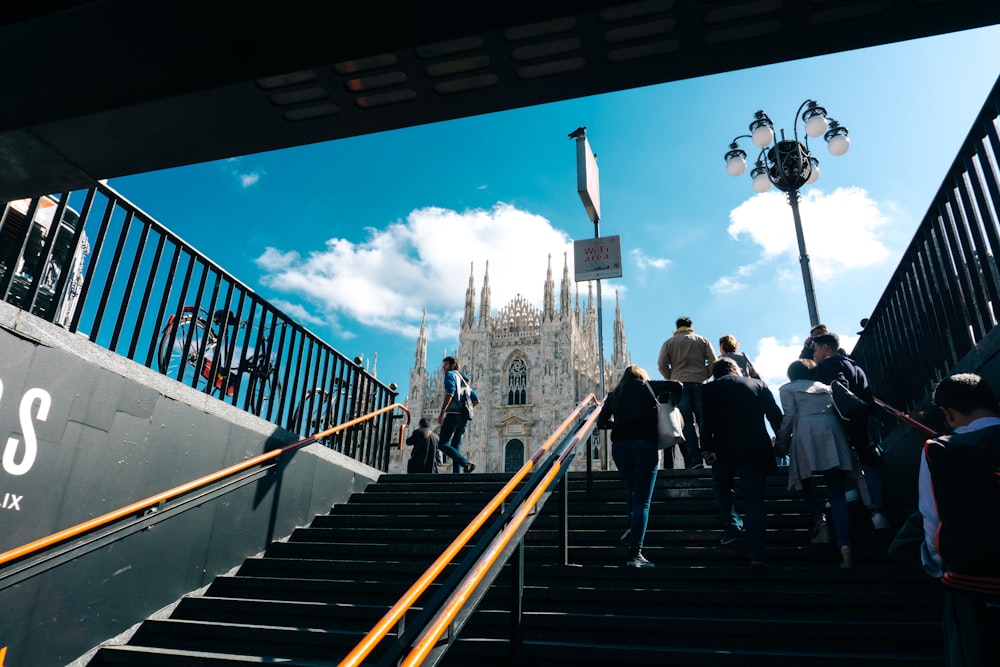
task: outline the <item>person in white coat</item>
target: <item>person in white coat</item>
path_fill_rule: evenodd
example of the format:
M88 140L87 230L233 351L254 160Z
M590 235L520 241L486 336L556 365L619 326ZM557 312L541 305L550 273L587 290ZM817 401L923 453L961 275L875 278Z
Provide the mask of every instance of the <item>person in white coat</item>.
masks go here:
M776 454L780 456L786 451L789 455L789 488L799 492L813 521L812 543L825 543L830 541L830 526L812 481L815 474L822 474L825 480L837 543L840 549L842 569L851 567L851 554L848 505L845 494L847 482L853 467L851 451L834 409L831 387L817 380L814 361L799 359L788 367L789 382L779 388L780 403L784 417L776 438Z

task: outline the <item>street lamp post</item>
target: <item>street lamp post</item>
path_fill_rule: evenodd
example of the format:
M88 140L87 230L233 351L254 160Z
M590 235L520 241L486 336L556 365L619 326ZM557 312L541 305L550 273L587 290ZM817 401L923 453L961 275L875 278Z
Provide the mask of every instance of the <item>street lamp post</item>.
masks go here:
M802 187L816 182L819 177L819 160L809 152L808 139L824 136L831 154L838 156L845 154L850 146L847 128L827 116L827 111L814 100L805 100L796 113L792 139L787 139L783 128L780 139L776 139L772 121L764 111L758 110L749 126L750 134L736 136L725 153L726 169L731 176L741 176L745 171L747 153L739 147L738 140L749 137L754 145L761 149L751 174L753 188L759 193L765 193L773 185L785 193L792 210L800 257L799 257L811 326L820 323L808 256L806 251L799 209L799 191ZM804 126L805 135L799 142L798 124L800 119Z

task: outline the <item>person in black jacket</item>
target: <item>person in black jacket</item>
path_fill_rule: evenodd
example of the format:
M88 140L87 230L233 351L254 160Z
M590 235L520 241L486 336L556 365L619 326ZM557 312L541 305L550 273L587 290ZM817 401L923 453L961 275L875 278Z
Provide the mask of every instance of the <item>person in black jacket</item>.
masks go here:
M626 508L629 525L621 539L629 544L629 559L626 563L627 567L648 568L655 566L643 556L642 550L659 460L658 447L656 398L653 394L666 390L665 385L680 385L675 382L657 382L654 388L645 369L636 364L627 367L617 385L606 397L597 422L598 429L611 429L612 457L626 486Z
M1000 664L1000 545L997 517L1000 512L1000 408L996 394L985 380L972 372L948 376L934 390L932 401L953 433L926 441L919 474L919 508L923 518L924 538L921 555L925 570L944 584L944 610L945 664L949 667L968 667Z
M890 525L884 513L883 484L881 473L880 447L876 445L877 438L874 423L874 396L865 371L840 348L839 337L831 332L814 337L814 359L817 364L816 372L819 380L829 385L842 376L846 382L848 389L867 404L865 410L850 421L842 424L845 434L851 447L858 455L861 471L869 494L869 509L875 530L887 530Z
M701 443L703 457L712 467L713 489L723 524L722 544L729 544L744 533L751 566L767 567L765 538L766 520L764 493L767 474L776 468L772 439L767 432L765 419L776 434L781 427L782 413L766 383L761 380L742 376L735 362L724 357L712 365L713 380L702 388L704 422ZM737 475L740 479L746 526L745 534L735 503L734 482Z
M421 418L418 423L419 427L406 439L406 444L413 447L407 466L407 473L430 473L436 471L436 457L438 446L438 435L431 430L427 419Z

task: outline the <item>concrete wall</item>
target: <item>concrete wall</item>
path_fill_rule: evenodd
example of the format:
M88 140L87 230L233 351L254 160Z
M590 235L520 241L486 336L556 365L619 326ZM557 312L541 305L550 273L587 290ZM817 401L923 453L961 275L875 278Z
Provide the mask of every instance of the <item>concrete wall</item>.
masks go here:
M297 440L297 436L107 351L5 303L0 303L0 553ZM118 522L114 533L73 541L70 551L57 547L0 567L0 649L7 647L5 667L46 667L66 664L188 592L199 588L266 547L376 480L380 472L317 444L283 455L277 465L256 469L190 503L166 503L157 514Z

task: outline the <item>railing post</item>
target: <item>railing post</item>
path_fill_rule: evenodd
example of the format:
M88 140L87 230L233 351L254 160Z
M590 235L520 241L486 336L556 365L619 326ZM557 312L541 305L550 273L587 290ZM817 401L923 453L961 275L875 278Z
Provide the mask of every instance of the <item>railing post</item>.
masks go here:
M568 540L568 500L569 488L568 473L563 473L560 481L559 522L560 526L559 531L559 551L563 565L569 565Z
M523 664L522 658L523 648L523 600L524 578L524 539L522 538L511 555L509 562L511 581L511 626L510 639L512 664Z

